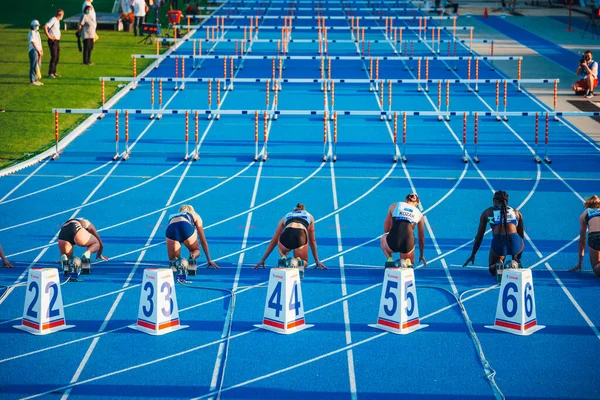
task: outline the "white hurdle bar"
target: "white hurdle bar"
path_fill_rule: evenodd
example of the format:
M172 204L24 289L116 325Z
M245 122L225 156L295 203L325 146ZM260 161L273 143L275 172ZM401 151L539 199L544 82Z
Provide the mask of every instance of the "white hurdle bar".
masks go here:
M278 25L261 25L260 30L281 30L285 29L293 31L319 31L323 28L312 26L293 26L289 27ZM229 30L227 31L242 30L249 27L249 25L214 25L215 28L217 27L221 30ZM474 26L463 26L449 27L444 26L442 27L435 27L443 31L461 31L474 29ZM366 31L385 31L387 27L360 26ZM348 26L330 26L326 29L333 30L341 30L345 31L352 30L352 27ZM415 26L405 26L396 28L400 30L423 30L423 27ZM212 28L213 25L190 25L188 29ZM188 25L174 25L175 28L180 29L187 29Z
M221 38L217 39L197 38L175 39L176 38L154 38L155 41L161 42L191 42L195 41L199 42L212 43L224 42L231 43L240 42L244 39ZM362 42L362 40L342 39L292 39L285 41L291 43L355 43ZM440 39L439 43L454 43L454 42L463 44L468 43L491 43L495 40L487 39ZM418 39L404 39L401 41L397 39L396 43L430 43L432 40ZM281 39L253 39L250 41L257 43L276 43L281 41ZM389 44L391 40L385 39L377 39L373 40L367 40L373 44ZM438 42L437 38L434 42Z
M178 59L182 58L195 59L219 59L228 58L251 60L265 60L269 59L296 60L319 60L322 58L334 60L354 61L361 60L368 60L372 58L373 60L388 61L426 60L435 61L480 60L493 60L497 61L522 60L523 56L412 56L378 56L374 57L362 56L277 56L239 55L175 55L133 54L132 59Z

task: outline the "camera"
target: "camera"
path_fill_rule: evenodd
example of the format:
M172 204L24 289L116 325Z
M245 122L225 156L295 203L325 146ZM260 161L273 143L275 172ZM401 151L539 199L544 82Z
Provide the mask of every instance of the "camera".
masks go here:
M580 65L582 65L586 64L586 60L585 58L581 58L580 63Z

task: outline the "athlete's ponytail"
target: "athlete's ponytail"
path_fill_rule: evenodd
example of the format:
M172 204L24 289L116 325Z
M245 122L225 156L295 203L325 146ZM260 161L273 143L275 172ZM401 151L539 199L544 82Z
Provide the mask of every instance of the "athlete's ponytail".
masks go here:
M301 203L298 203L295 208L294 211L298 211L305 210L305 206Z
M494 195L494 202L500 204L501 214L501 222L504 228L507 241L510 250L510 246L511 242L509 237L508 228L508 193L504 191L497 191Z

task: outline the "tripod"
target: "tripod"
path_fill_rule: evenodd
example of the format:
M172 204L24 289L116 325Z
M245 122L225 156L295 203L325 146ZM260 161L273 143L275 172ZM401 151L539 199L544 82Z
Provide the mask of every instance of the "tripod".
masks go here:
M151 33L138 42L138 44L144 43L145 44L152 44L153 42L152 36L155 34Z
M600 13L599 9L592 6L592 12L584 30L581 37L583 38L586 32L587 32L589 28L592 34L592 39L594 39L594 36L598 36L600 39L600 35L598 32L598 28L596 24L596 16L597 18L599 11Z

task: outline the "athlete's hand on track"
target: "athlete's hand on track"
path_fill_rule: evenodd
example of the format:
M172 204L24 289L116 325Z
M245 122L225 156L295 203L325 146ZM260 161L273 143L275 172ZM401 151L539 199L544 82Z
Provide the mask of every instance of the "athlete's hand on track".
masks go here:
M419 262L420 260L423 264L423 267L425 267L427 263L425 258L423 257L425 256L420 256L419 258Z
M570 269L569 268L569 272L573 272L582 271L582 264L580 264L582 263L578 264L574 267Z
M266 261L262 260L260 262L256 264L253 268L255 270L261 267L262 265L262 268L266 268L265 266L265 262Z
M467 266L470 262L473 266L474 264L474 262L475 258L476 257L472 256L467 259L467 260L463 265L463 267Z
M216 269L220 269L220 268L215 262L211 260L212 261L208 261L207 264L206 268L211 268L211 267Z
M321 262L316 262L314 269L329 269Z

